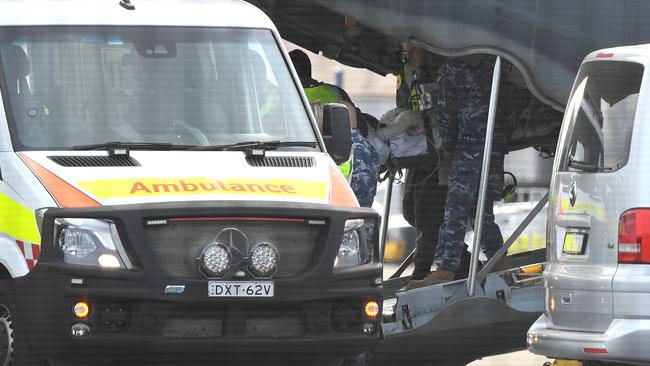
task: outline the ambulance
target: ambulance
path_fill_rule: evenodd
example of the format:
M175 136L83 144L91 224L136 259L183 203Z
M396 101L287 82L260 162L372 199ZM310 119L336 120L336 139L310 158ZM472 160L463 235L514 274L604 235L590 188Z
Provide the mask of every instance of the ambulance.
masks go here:
M377 213L360 207L336 164L347 160L351 146L347 109L336 105L325 106L322 137L276 29L267 16L250 4L237 0L175 1L1 0L0 10L0 365L57 364L164 359L183 364L206 361L215 364L229 359L256 364L297 359L302 364L351 361L375 345L379 338L382 271L377 244Z

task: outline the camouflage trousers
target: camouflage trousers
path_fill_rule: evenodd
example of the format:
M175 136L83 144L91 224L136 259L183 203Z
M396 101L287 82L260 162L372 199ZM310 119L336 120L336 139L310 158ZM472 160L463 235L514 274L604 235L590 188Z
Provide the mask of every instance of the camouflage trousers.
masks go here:
M477 148L465 149L460 145L454 154L451 165L451 171L445 208L444 221L440 228L439 241L436 252L435 262L437 266L450 271L456 271L460 264L460 258L465 246L464 240L468 222L474 222L476 205L480 181L482 160L482 148L479 152ZM481 247L489 259L503 244L503 238L499 228L494 221L493 205L495 201L500 200L503 187L503 154L492 153L491 159L486 200L483 218L483 227L481 237Z

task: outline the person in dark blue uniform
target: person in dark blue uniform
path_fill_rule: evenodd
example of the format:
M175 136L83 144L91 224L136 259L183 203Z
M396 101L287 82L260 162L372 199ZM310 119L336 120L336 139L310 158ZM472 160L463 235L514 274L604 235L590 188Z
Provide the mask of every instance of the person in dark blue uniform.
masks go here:
M451 168L443 223L440 229L439 240L435 256L436 270L423 280L410 282L409 288L421 287L453 280L465 245L464 240L467 228L467 223L474 220L475 210L481 174L489 174L481 246L489 259L503 244L503 239L500 229L494 221L493 206L494 201L500 200L503 187L503 166L507 140L503 125L495 124L489 173L481 173L493 68L495 57L482 55L462 59L449 59L443 67L438 87L436 115L437 114L443 145L439 155L451 160ZM495 270L500 270L507 263L501 262L495 266Z

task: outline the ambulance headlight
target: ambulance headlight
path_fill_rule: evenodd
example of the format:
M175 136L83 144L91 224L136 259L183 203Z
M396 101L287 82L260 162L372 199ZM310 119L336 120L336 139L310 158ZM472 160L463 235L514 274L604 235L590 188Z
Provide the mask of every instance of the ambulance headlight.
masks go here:
M339 249L338 254L334 262L334 267L335 269L355 266L367 263L372 259L371 251L367 243L367 236L364 227L364 219L354 219L352 220L347 220L345 224L343 237Z
M118 234L116 226L112 221L108 220L73 218L56 218L55 223L55 229L56 237L54 245L58 250L65 263L72 264L98 267L107 269L126 268L132 268Z

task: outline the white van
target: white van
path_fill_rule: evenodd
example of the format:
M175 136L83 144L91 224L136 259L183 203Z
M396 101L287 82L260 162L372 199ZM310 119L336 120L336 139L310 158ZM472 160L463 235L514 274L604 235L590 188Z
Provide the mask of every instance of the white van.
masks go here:
M650 157L648 151L650 105L643 103L650 92L646 70L650 60L650 46L643 45L599 50L587 56L581 66L568 102L554 165L547 223L548 263L544 276L546 311L528 331L528 346L532 352L556 358L650 363L647 347L650 336L650 208Z
M227 358L265 362L275 359L348 359L374 346L378 339L382 273L375 233L366 226L377 223L375 211L361 208L325 147L338 163L346 160L351 148L347 111L335 105L325 109L326 131L332 132L322 140L276 28L264 13L241 0L177 1L1 0L0 7L0 277L0 365L116 359L178 357L182 365L205 358L213 363Z

